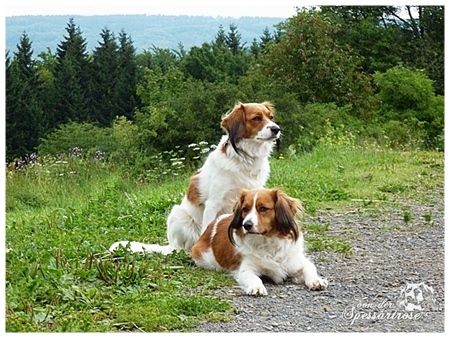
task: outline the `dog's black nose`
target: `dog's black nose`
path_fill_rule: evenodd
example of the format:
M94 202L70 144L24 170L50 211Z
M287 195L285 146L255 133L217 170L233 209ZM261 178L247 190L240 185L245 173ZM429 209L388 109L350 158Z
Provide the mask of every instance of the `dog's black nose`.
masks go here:
M246 221L243 225L244 229L248 231L253 227L253 222L250 220Z
M275 135L279 133L281 129L280 128L279 126L273 126L270 128L273 134Z

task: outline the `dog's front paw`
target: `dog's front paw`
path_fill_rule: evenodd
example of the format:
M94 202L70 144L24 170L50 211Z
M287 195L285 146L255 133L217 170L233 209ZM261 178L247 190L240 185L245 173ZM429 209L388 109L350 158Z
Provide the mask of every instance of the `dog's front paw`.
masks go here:
M247 295L258 296L267 296L267 291L264 285L255 285L247 287L245 291Z
M305 282L305 285L310 289L308 290L317 291L325 290L328 285L328 281L319 277L315 278L317 279L313 279Z

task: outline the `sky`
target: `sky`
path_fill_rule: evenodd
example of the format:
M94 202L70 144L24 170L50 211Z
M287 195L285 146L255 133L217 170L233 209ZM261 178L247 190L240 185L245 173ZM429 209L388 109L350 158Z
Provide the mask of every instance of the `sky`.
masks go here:
M237 17L246 16L279 17L287 18L296 14L296 6L301 6L302 1L296 0L255 0L251 1L239 0L223 0L219 1L209 0L161 0L157 1L133 0L120 0L98 1L79 0L68 2L57 0L7 0L5 6L5 16L30 15L96 15L119 14L141 14L184 15L227 16Z
M281 0L158 0L78 0L67 2L60 0L3 0L4 17L26 15L106 15L110 14L189 15L236 17L249 16L272 17L288 18L296 15L296 8L310 5L377 5L380 1L329 0L325 2L321 1ZM404 5L405 2L390 0L390 5ZM423 0L416 4L426 5L429 0ZM415 5L414 1L408 2Z

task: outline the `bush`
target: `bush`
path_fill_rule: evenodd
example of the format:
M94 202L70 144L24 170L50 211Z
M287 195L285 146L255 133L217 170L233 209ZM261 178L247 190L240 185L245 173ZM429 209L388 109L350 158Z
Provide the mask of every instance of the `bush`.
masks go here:
M77 148L82 150L85 155L94 156L98 150L109 153L115 146L111 134L111 128L102 128L89 123L84 123L70 122L70 123L62 125L56 130L42 139L38 147L38 153L42 156L47 155L56 156L61 154L70 153L73 149Z
M283 118L280 123L283 129L283 133L288 133L291 137L291 150L311 151L320 142L346 143L350 142L348 137L352 138L351 142L355 142L355 136L361 128L361 122L352 116L352 106L348 105L340 107L333 103L313 103L302 106L298 105L295 110L291 110L289 114L280 114Z
M444 118L445 111L444 108L444 96L437 95L433 97L429 106L427 110L423 112L423 116L421 116L422 119L428 122L427 128L427 135L426 144L428 148L434 148L443 152L444 148L444 125L445 127Z
M432 148L443 150L444 124L444 97L434 95L433 82L421 71L416 71L400 66L388 70L384 73L375 73L374 78L375 84L378 88L378 93L375 97L378 99L377 116L371 121L372 125L377 124L381 124L386 137L392 140L393 145L411 146L414 148Z
M388 70L384 73L376 72L374 75L374 81L379 90L378 98L382 101L383 105L398 112L403 112L407 110L419 111L426 111L431 103L434 96L433 83L422 71L415 71L401 66L397 66Z
M127 120L125 116L118 117L113 121L112 134L112 138L114 142L115 147L111 153L110 160L118 163L124 165L129 165L135 163L137 159L141 156L141 154L136 144L138 135L138 128L131 120Z
M135 113L134 120L137 127L139 147L144 151L159 152L172 150L178 146L185 150L189 144L204 141L212 143L217 143L222 133L220 126L221 117L230 109L239 98L237 86L230 84L222 84L207 83L189 78L185 80L181 71L173 68L164 75L161 70L156 69L145 73L145 83L138 87L138 93L142 102L142 107Z

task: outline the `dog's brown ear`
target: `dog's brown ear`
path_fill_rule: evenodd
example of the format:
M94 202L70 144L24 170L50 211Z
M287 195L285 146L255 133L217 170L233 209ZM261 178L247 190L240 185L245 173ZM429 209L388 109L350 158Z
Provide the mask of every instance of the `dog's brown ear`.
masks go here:
M275 113L274 105L270 102L269 101L265 101L261 103L263 104L261 105L264 105L271 113Z
M233 211L233 217L230 223L228 230L228 235L230 242L235 246L235 242L233 236L233 230L238 228L242 226L243 222L242 213L242 205L245 199L246 194L246 190L242 190L240 197L239 197L234 206Z
M275 205L276 225L281 233L285 235L292 233L294 237L294 241L298 240L299 235L299 231L297 219L297 215L302 209L300 201L289 196L280 190L274 190Z
M222 128L228 133L230 142L234 150L239 154L238 147L237 149L236 143L240 140L245 137L245 108L244 104L240 103L236 104L232 111L223 118L221 124Z

